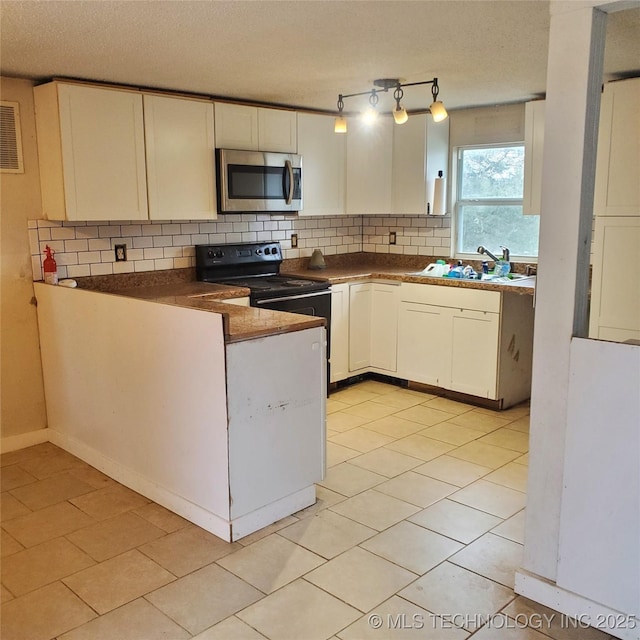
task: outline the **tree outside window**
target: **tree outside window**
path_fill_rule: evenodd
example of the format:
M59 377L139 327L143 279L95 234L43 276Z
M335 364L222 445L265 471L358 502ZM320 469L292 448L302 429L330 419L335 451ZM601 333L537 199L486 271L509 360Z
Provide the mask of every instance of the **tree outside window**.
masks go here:
M538 253L539 216L523 214L522 204L524 179L524 145L504 145L487 147L463 147L458 149L458 171L456 207L457 217L457 253L476 254L478 246L483 245L495 253L501 245L509 247L512 256L536 257Z

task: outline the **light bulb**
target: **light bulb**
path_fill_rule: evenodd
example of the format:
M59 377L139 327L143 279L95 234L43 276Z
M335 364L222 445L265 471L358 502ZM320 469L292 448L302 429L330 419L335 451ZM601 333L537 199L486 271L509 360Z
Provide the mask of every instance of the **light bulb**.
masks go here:
M444 120L449 116L442 102L440 101L434 101L430 106L430 111L433 118L434 122L440 122Z
M393 111L394 120L396 124L404 124L408 119L408 115L405 109L398 105Z
M368 125L372 125L377 120L378 116L378 111L372 107L368 107L362 114L362 119L364 123Z

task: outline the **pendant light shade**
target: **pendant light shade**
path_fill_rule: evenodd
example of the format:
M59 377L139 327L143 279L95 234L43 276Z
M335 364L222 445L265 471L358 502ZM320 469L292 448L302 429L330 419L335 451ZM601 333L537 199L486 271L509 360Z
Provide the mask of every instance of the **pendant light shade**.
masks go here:
M347 119L340 115L335 118L334 129L334 133L347 133Z
M396 124L403 124L408 121L408 115L406 111L403 107L393 109L393 114L394 120Z
M440 101L435 101L431 104L429 109L433 118L434 122L440 122L444 120L449 116L442 102Z

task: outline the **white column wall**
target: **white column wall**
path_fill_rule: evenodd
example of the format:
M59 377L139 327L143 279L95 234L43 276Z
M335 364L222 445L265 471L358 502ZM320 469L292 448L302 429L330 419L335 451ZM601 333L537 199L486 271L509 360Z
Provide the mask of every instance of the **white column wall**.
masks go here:
M596 131L585 134L587 124L599 110L599 92L592 81L594 73L602 77L602 58L607 15L579 2L552 2L548 65L539 260L537 283L531 410L530 464L524 568L554 581L556 577L558 544L570 361L570 344L574 326L579 251L589 249L580 233L581 210L593 199L593 172L589 177L583 157L595 158Z

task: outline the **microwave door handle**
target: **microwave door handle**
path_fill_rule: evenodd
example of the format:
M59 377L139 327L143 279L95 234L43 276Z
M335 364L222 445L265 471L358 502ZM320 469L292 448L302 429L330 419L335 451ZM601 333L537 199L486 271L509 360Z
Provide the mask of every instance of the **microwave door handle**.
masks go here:
M292 164L290 160L285 160L285 167L287 171L289 179L288 184L288 192L285 197L286 197L285 201L287 205L290 205L292 202L294 190L294 180L293 169Z

